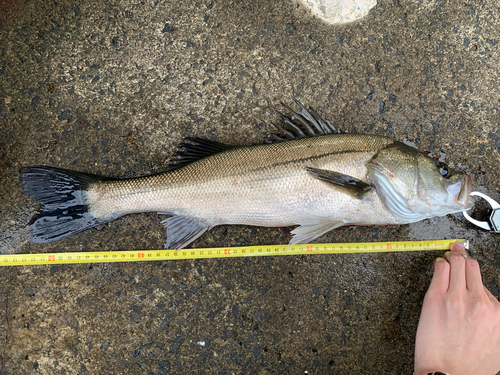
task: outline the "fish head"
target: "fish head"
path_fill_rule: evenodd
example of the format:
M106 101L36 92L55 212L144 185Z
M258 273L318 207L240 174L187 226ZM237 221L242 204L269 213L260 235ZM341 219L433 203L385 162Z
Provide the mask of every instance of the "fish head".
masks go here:
M471 178L464 173L453 169L442 162L436 160L417 150L402 143L396 142L380 150L367 164L369 178L374 185L380 198L391 213L403 222L412 222L428 218L468 210L474 203L474 198L470 196L471 190Z

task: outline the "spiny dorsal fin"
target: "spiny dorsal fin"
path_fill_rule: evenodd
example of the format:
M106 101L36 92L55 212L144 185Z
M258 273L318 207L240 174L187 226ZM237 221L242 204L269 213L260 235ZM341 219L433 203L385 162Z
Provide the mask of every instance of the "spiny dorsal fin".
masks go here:
M184 139L182 143L178 147L177 151L170 157L170 161L169 170L179 169L193 162L220 152L228 150L234 147L234 146L223 144L218 142L195 137L195 138L188 137Z
M279 132L279 134L270 136L270 141L282 142L283 141L328 134L340 133L331 123L326 116L324 121L310 106L308 111L299 101L295 99L295 103L300 107L298 112L292 110L289 106L282 102L281 103L287 110L293 113L291 116L287 116L278 111L283 121L282 125L275 125Z

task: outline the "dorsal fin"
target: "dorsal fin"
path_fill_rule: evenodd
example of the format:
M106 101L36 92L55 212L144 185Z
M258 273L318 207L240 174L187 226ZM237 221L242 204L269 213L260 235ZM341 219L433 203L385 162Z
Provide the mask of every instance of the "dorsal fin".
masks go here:
M287 110L293 113L291 116L287 116L278 111L283 121L282 125L275 125L280 133L270 136L270 141L282 142L283 141L328 134L341 133L334 127L326 116L324 121L310 106L308 111L299 101L295 99L295 103L299 106L299 111L294 111L282 101L281 103Z
M193 162L217 153L228 150L235 146L228 145L214 141L204 139L196 137L194 138L189 137L184 139L182 143L179 145L177 150L170 158L169 170L179 169Z
M325 115L324 121L312 108L306 109L298 100L294 99L295 103L299 106L299 111L293 111L289 106L282 102L280 103L287 111L292 112L292 115L288 116L278 111L282 119L282 125L275 125L279 132L278 134L272 135L267 139L268 143L285 141L328 134L343 133L334 127ZM231 149L237 146L228 145L213 141L196 137L194 138L189 137L184 139L170 159L169 170L179 169L193 162L220 152Z

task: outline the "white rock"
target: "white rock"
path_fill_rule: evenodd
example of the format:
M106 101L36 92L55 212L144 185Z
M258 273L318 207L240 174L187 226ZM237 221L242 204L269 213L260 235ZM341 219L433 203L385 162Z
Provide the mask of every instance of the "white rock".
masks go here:
M371 8L373 8L376 4L377 0L301 0L305 6L311 9L312 13L326 22L333 24L338 24L351 22L359 19L365 16Z

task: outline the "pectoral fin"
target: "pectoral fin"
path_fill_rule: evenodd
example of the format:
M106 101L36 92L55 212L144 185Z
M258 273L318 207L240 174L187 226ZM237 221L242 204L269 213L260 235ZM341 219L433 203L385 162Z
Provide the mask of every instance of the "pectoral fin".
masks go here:
M180 216L175 215L160 222L166 227L167 236L167 240L165 244L165 249L174 249L178 250L186 246L199 237L210 228L211 225Z
M316 238L328 232L329 231L344 225L344 221L338 220L326 220L322 218L317 220L308 220L298 227L291 231L293 237L289 244L289 246L302 243L307 243L312 241Z
M372 190L372 186L367 183L354 177L340 173L332 171L307 167L306 169L313 177L331 184L345 193L353 197L358 199L363 200L368 192Z

